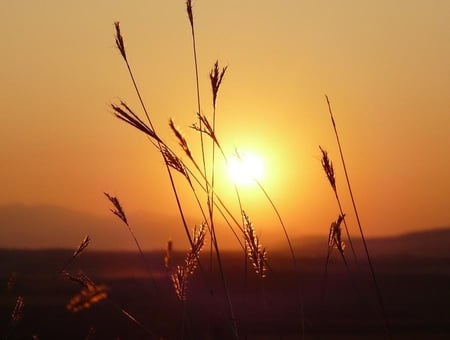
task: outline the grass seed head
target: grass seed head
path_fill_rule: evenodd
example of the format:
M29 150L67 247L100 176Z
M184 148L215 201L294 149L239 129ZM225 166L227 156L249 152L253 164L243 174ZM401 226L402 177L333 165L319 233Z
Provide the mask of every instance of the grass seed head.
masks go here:
M16 301L15 307L14 308L11 314L11 322L14 326L15 325L22 319L25 305L24 300L22 296L19 296Z
M322 153L321 163L324 170L332 188L336 193L336 184L334 170L333 165L331 161L328 156L328 154L326 150L320 146L319 147Z
M223 70L219 71L219 66L218 61L216 61L211 71L210 72L210 79L212 88L213 100L213 106L215 110L216 105L216 101L218 92L225 73L227 69L227 66L221 69Z
M179 144L182 148L183 150L190 159L193 160L193 157L189 146L186 139L175 125L173 119L170 119L169 121L169 125L172 130L177 138L179 142Z
M127 61L127 58L124 43L123 36L121 35L120 24L117 20L114 24L116 32L115 40L116 44L116 45L125 61Z
M251 221L247 214L243 210L242 212L244 223L244 236L246 247L247 256L251 262L257 275L262 279L266 277L267 268L267 254L266 249L262 247L256 234L255 230Z
M128 226L128 223L127 218L123 209L117 197L112 196L105 192L104 193L105 195L113 205L115 207L112 209L109 210Z
M186 8L189 20L191 27L192 28L193 28L194 22L193 17L192 2L191 0L187 0L186 3Z

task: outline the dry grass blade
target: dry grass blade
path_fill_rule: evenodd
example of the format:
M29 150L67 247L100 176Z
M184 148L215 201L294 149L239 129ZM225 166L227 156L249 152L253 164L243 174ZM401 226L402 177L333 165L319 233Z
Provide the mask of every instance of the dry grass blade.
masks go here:
M266 249L262 247L256 234L255 230L251 221L247 214L243 210L242 212L244 223L244 236L246 247L247 255L252 264L257 275L262 279L266 277L267 267L267 254Z
M337 221L331 223L329 234L328 243L329 248L334 248L337 249L343 256L345 247L345 243L341 238L341 224L344 219L345 215L339 215Z
M105 195L110 201L113 204L114 208L109 210L120 219L128 226L128 221L126 217L125 213L117 197L112 196L105 192L104 193Z
M16 303L11 315L11 321L13 325L15 325L22 319L23 315L24 307L25 307L24 300L22 296L19 296L16 301Z
M328 156L328 154L326 150L320 146L319 147L322 153L321 163L324 170L332 188L336 193L336 182L335 178L333 165L331 161Z
M139 118L131 109L126 103L122 101L119 105L111 104L115 117L125 122L139 130L144 133L158 142L162 142L151 127L150 127Z
M219 73L219 66L218 61L216 61L213 68L210 72L210 79L212 88L213 100L213 105L214 109L216 106L216 102L218 91L219 89L224 76L228 66L224 67Z
M175 125L173 119L170 119L169 121L169 125L172 130L177 138L179 142L179 144L182 148L183 150L190 159L193 160L192 154L189 146L186 139Z

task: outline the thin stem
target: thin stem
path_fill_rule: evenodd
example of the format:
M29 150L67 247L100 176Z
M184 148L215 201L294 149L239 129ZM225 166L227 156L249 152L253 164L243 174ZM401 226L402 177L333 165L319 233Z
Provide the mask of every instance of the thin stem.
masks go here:
M271 205L275 213L276 214L281 225L287 241L291 255L292 261L293 261L294 269L297 274L297 281L299 290L300 308L301 317L302 335L303 339L305 335L305 330L304 301L300 277L300 273L298 268L297 261L293 247L285 225L277 208L273 201L265 189L259 181L255 178L254 180L267 199Z

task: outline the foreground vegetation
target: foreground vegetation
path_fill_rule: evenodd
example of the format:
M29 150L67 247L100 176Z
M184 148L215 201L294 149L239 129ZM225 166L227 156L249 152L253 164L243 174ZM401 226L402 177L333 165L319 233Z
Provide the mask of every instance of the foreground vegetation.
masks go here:
M54 273L72 283L74 288L66 288L67 281L59 282L53 288L71 295L64 307L75 316L69 318L76 324L74 338L87 337L155 338L213 338L236 339L254 336L306 338L344 334L351 328L355 331L390 338L392 330L384 296L366 240L348 174L337 126L330 102L326 96L327 108L340 153L340 159L345 175L344 185L352 198L351 213L355 214L359 235L351 237L345 217L347 213L340 201L340 184L335 176L333 163L326 150L320 147L323 170L338 204L339 210L329 214L336 217L322 243L327 250L324 261L311 260L299 262L299 256L305 257L301 248L295 249L289 231L270 194L255 177L255 183L269 203L279 223L280 232L285 238L285 249L272 252L265 247L240 196L238 185L234 188L239 211L233 211L217 190L216 165L219 156L227 165L230 160L222 148L224 143L216 133L216 118L220 89L228 71L216 61L210 71L211 96L208 101L211 113L206 116L200 93L194 15L191 1L186 1L186 11L192 38L193 56L193 67L196 79L197 114L191 128L198 132L199 155L195 155L181 130L171 119L168 125L179 143L179 149L172 148L161 136L144 101L128 58L125 42L119 22L115 22L115 42L127 69L141 107L137 109L131 107L124 101L110 105L115 117L145 135L151 148L161 155L161 164L166 170L180 218L180 232L185 234L190 246L184 254L174 254L169 240L164 252L150 255L144 252L133 230L132 224L118 197L104 193L111 206L111 211L128 230L135 244L139 257L134 259L142 265L143 272L137 277L135 271L124 277L116 267L104 275L98 274L102 267L79 259L91 242L88 235L68 259L59 263ZM28 305L33 303L20 294L11 313L11 327L5 337L14 337ZM235 237L235 241L241 251L234 254L224 254L216 231L219 225L225 224ZM185 205L186 200L194 200L197 207L198 224L193 226L187 223ZM55 319L55 331L60 335L61 311L53 302L46 304ZM180 186L188 186L192 192L189 197L180 196ZM120 259L107 259L119 267ZM49 300L60 295L47 292ZM242 160L242 155L236 152L235 157ZM38 282L35 286L41 289L44 285ZM206 244L210 245L209 252L204 250ZM129 269L130 261L122 265ZM83 271L73 270L81 267Z

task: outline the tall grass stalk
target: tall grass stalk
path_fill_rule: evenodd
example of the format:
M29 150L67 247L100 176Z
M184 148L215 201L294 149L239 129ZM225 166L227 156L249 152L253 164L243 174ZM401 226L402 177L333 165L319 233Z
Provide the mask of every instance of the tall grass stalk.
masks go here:
M329 113L337 143L344 172L353 208L356 218L362 241L369 266L371 275L375 288L377 297L383 320L385 330L388 336L391 337L388 320L386 312L380 287L379 286L371 258L366 241L363 230L355 200L348 173L345 161L341 144L338 132L333 113L329 99L327 95L325 95Z
M119 22L115 22L116 33L116 37L115 39L117 48L118 48L123 58L126 65L136 93L138 97L139 101L147 119L151 129L156 137L157 137L156 132L149 114L145 104L140 93L139 87L138 87L126 53L124 41L122 34L121 34ZM177 206L183 225L185 232L191 246L193 246L193 242L191 238L183 209L181 203L170 168L166 159L161 151L161 155L163 159L169 178L172 190L174 194ZM159 138L154 138L160 150L162 150L161 145L161 141Z
M129 223L124 210L118 198L114 196L109 195L108 193L104 192L104 194L107 198L113 205L114 209L110 209L112 213L118 217L125 225L130 233L137 247L141 257L143 261L147 272L153 284L156 291L158 292L159 290L158 286L154 278L151 270L147 260L138 240L130 224Z

